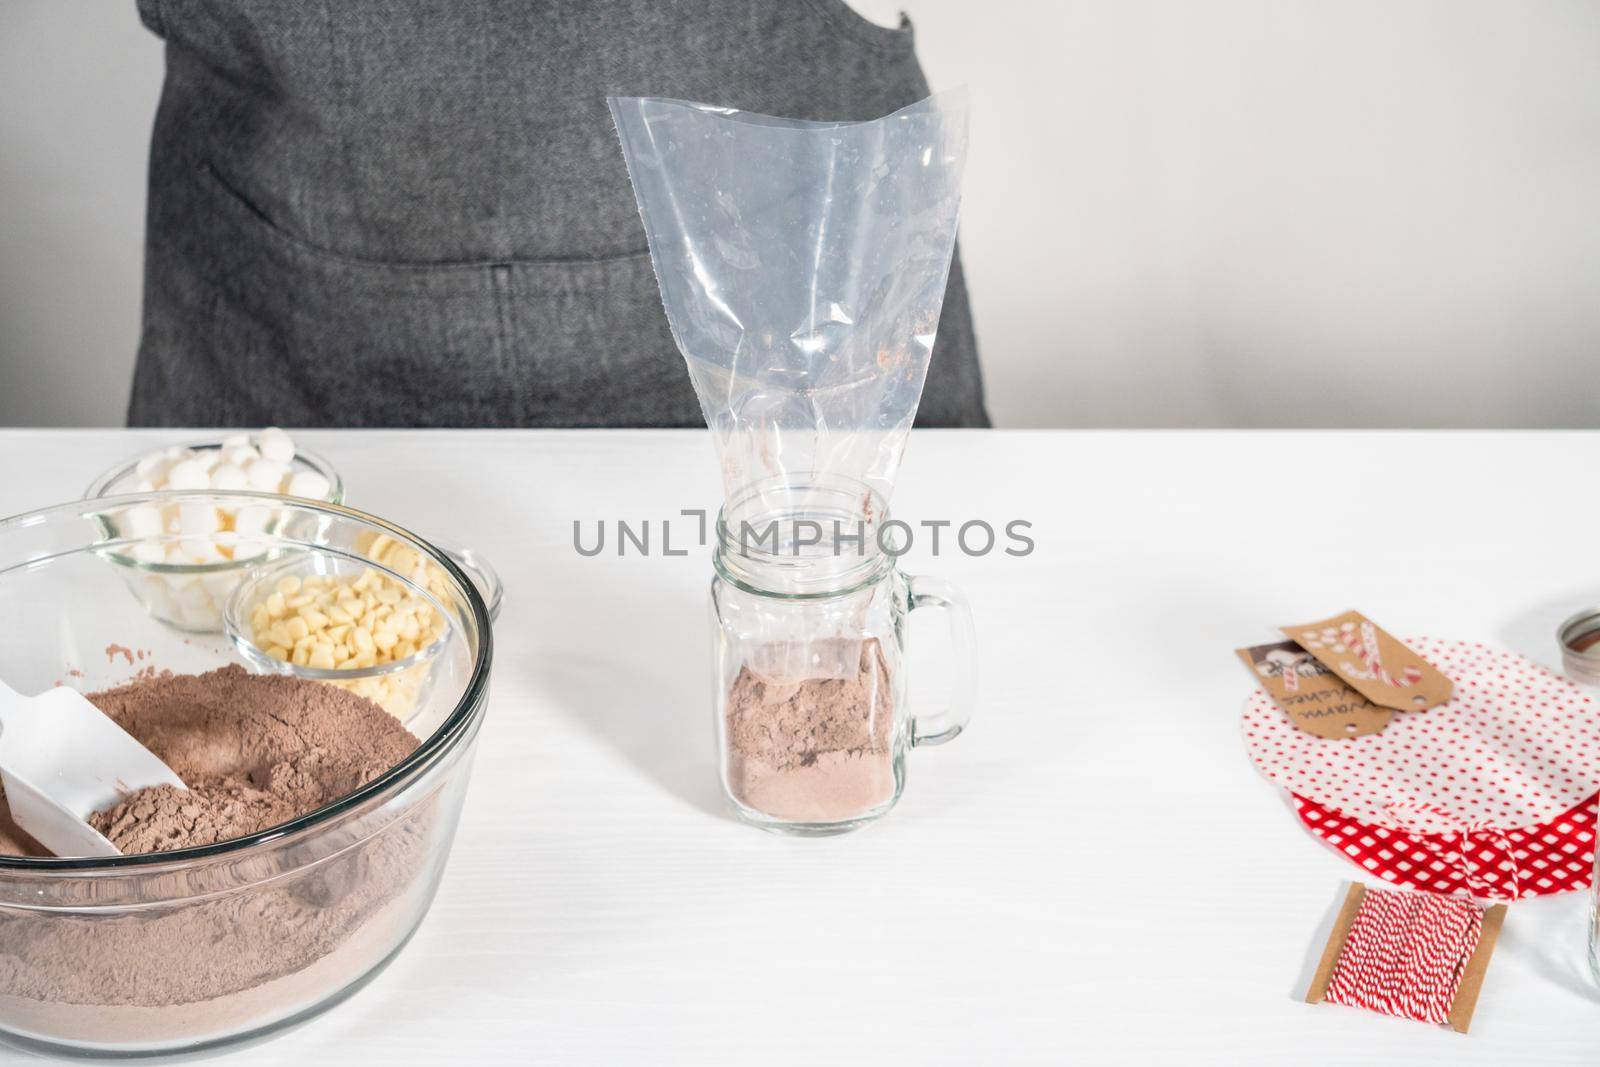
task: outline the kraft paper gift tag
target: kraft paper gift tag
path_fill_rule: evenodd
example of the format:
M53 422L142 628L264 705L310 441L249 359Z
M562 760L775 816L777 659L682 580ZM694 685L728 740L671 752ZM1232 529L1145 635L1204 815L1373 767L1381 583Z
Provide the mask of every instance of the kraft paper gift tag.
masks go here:
M1235 650L1237 654L1276 703L1300 729L1324 738L1347 739L1375 733L1384 729L1393 714L1389 709L1376 706L1295 643L1286 641Z
M1402 711L1421 711L1449 701L1454 688L1450 680L1410 649L1358 612L1350 611L1322 621L1282 627L1282 632L1375 705Z

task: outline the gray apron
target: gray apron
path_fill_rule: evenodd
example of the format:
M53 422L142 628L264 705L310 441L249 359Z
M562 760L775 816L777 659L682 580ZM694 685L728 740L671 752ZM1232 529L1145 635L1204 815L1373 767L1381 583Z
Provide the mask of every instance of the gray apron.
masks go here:
M608 94L672 96L796 118L866 120L928 95L906 22L897 30L874 26L833 0L138 0L143 21L166 41L167 72L151 152L143 329L129 415L130 425L455 426L700 426L703 418L667 325L605 98ZM917 425L988 425L960 257L953 268Z

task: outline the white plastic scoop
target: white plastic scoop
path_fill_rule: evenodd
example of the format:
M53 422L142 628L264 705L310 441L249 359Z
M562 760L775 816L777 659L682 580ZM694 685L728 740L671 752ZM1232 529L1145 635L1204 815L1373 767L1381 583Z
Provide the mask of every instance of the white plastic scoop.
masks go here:
M25 697L0 682L0 780L13 818L20 828L58 857L120 856L120 851L86 821L90 814L116 804L128 793L161 783L186 788L179 776L73 688L60 685L37 697Z

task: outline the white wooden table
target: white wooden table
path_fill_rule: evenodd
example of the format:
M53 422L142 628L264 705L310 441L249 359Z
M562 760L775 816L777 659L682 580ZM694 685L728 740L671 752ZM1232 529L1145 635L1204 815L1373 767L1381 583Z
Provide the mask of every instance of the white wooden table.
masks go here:
M1026 558L912 552L906 566L958 580L974 600L982 650L981 704L970 731L948 747L912 752L905 800L881 825L838 839L792 841L747 829L722 813L714 771L706 612L709 555L580 558L571 546L573 521L658 519L717 502L715 463L703 432L308 432L299 437L341 468L354 506L484 551L506 579L489 716L451 865L430 916L400 959L354 999L291 1032L214 1058L232 1064L549 1062L714 1064L1106 1062L1443 1064L1600 1062L1600 997L1585 975L1585 898L1575 895L1514 905L1469 1037L1297 999L1351 867L1307 836L1243 753L1236 720L1251 683L1230 650L1274 637L1271 625L1358 606L1393 630L1496 641L1551 665L1554 625L1574 607L1600 602L1600 496L1586 487L1600 464L1600 435L1420 433L915 433L894 507L901 519L1029 519L1038 549ZM57 503L118 458L190 433L0 431L0 514ZM914 693L938 693L944 637L937 617L913 628ZM1427 491L1413 524L1360 524L1362 489L1384 498L1407 485ZM1306 472L1313 456L1349 473L1321 486ZM1303 498L1319 518L1293 518Z

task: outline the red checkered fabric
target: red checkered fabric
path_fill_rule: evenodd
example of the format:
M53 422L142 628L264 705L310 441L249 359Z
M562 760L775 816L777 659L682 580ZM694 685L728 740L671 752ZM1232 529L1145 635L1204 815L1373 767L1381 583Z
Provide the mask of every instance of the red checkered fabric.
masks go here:
M1480 828L1449 834L1419 834L1365 824L1296 794L1293 798L1301 822L1317 837L1363 870L1396 885L1434 893L1500 901L1553 894L1589 887L1594 866L1596 816L1600 795L1593 796L1548 823L1511 830Z

